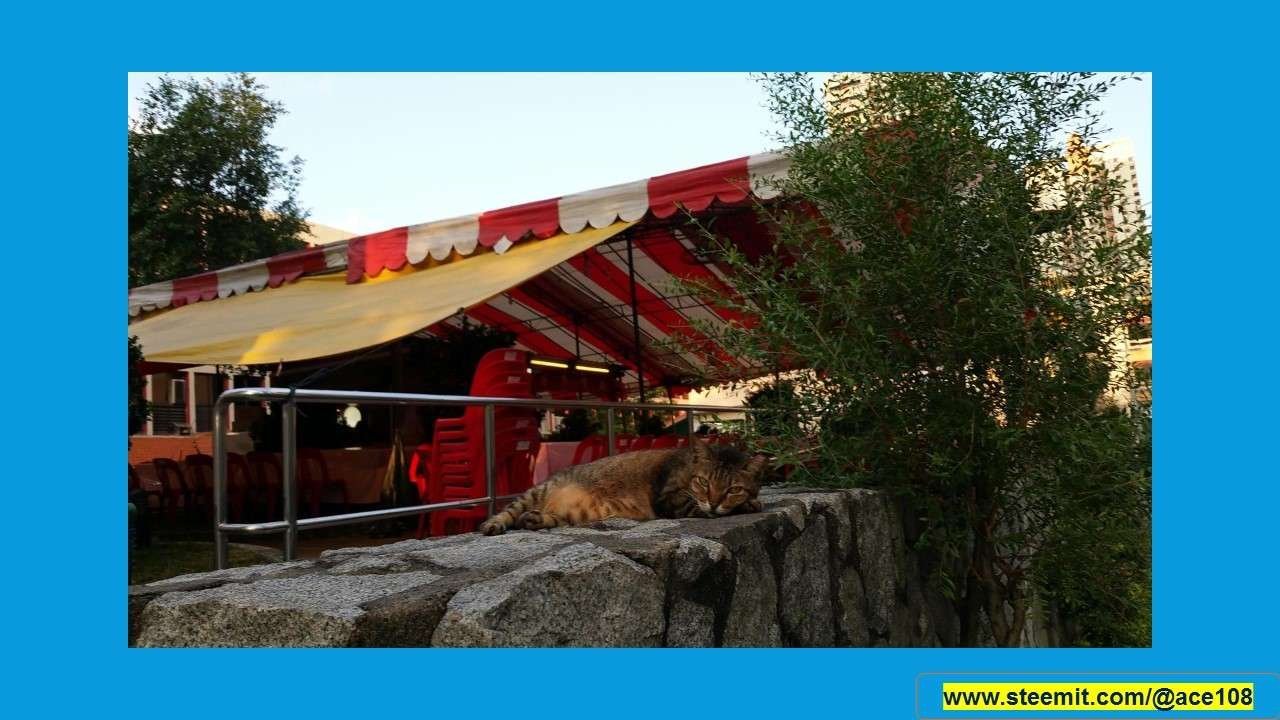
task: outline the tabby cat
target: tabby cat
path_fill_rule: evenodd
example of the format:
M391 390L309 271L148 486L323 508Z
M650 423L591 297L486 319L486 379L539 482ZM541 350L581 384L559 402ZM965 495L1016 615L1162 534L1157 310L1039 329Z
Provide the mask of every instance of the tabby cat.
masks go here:
M500 534L511 528L535 530L565 525L580 525L610 518L624 518L643 521L657 518L714 517L761 510L757 497L766 463L762 456L751 458L735 448L694 442L688 448L645 450L621 454L561 470L527 492L480 526L479 531L486 535Z

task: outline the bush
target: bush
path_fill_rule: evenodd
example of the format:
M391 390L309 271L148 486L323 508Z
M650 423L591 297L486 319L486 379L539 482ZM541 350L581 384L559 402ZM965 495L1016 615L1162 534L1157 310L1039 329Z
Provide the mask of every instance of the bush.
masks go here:
M962 614L962 643L975 644L988 625L998 645L1019 644L1029 616L1040 609L1063 643L1149 643L1149 447L1142 443L1141 419L1111 407L1130 381L1122 341L1149 294L1149 234L1137 208L1127 207L1123 188L1090 153L1098 130L1097 100L1119 79L1099 80L1087 74L901 74L864 75L856 98L830 115L805 75L770 75L764 81L793 164L780 189L786 202L759 208L773 234L775 252L752 260L705 225L703 243L729 270L736 297L694 285L687 289L758 320L753 327L705 325L700 328L727 349L766 368L810 368L788 376L792 394L757 395L752 402L785 406L785 414L766 414L751 437L757 448L797 467L792 479L811 485L884 487L901 500L911 538L932 562L934 580Z

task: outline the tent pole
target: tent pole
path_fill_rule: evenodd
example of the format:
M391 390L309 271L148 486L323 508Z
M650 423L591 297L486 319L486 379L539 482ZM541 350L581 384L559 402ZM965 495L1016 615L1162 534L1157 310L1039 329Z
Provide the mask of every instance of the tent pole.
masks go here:
M571 315L573 326L575 348L574 355L575 361L581 359L580 346L579 319L579 315L575 309Z
M644 403L644 384L640 342L640 331L638 321L638 307L633 248L633 240L631 231L626 233L627 255L630 285L630 296L632 315L634 359L636 366L638 385L639 401Z

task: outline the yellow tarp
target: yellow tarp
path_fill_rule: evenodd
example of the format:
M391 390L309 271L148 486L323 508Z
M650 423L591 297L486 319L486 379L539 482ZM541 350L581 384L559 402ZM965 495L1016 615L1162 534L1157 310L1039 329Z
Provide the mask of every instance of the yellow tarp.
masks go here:
M631 223L620 222L602 229L587 228L584 232L518 243L502 255L486 252L427 268L408 267L398 272L386 271L361 283L347 285L344 273L305 277L279 288L194 304L155 314L129 324L129 333L138 337L147 361L192 364L258 364L309 359L348 352L406 336L498 294L541 273L626 229Z

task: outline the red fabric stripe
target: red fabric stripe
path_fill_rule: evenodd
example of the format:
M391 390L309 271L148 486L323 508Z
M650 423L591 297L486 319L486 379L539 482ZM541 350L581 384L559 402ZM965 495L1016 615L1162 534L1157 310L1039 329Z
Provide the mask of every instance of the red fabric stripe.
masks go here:
M572 328L573 324L570 318L546 303L540 300L521 286L510 290L508 294L514 299L555 322L562 328ZM623 352L610 343L605 341L586 326L579 324L578 333L581 339L608 354L613 360L634 371L636 367L630 351ZM647 380L656 382L660 377L652 373L651 367L659 365L653 358L644 358L646 366L645 375Z
M668 273L684 280L699 282L716 290L727 297L736 297L735 291L709 270L688 251L679 240L664 230L660 230L640 241L640 246L646 254ZM741 313L708 303L708 308L727 321L734 321L750 326L748 318Z
M516 334L519 342L538 354L552 358L571 359L569 353L559 345L541 333L529 329L521 320L487 304L483 303L466 310L467 315L486 325L510 331Z
M707 356L713 356L721 362L733 364L734 360L717 345L689 324L687 320L670 306L665 299L653 293L642 284L636 283L637 312L668 335L679 335L693 342L701 351L702 360L708 364L715 362ZM612 295L617 302L630 303L630 278L612 262L599 253L597 249L593 248L570 259L568 263Z
M748 196L750 187L748 157L732 160L651 178L648 183L650 211L658 218L668 217L677 211L677 202L690 212L705 210L716 197L725 203L740 202Z
M286 282L292 282L305 273L323 271L326 267L324 250L321 246L284 253L268 259L267 264L269 276L268 285L275 288Z
M173 294L172 303L174 307L178 307L203 300L212 300L218 296L218 279L215 271L189 277L173 280Z
M347 283L359 282L364 276L375 277L384 269L398 270L405 266L408 230L407 226L350 239L348 243L347 256Z
M517 242L530 232L539 238L547 238L559 232L559 197L515 206L483 213L479 218L479 228L478 241L483 247L491 247L503 236L513 243Z

